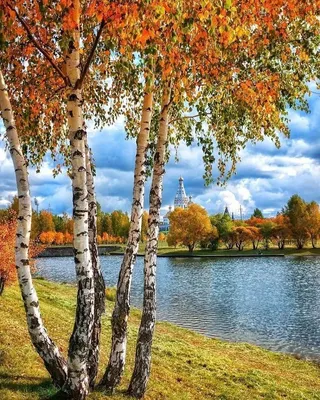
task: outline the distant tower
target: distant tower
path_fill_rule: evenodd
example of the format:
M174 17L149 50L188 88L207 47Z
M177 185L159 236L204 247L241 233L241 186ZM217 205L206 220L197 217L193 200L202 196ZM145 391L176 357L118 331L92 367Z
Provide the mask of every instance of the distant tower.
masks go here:
M189 199L186 194L183 182L183 178L181 176L179 179L179 185L174 201L174 207L176 208L178 207L183 208L187 208L189 204Z
M232 214L232 218L231 216L232 220L233 222L235 220L233 211Z
M224 216L226 216L230 217L230 214L227 206L225 207Z
M39 212L39 202L37 198L35 196L34 201L36 208L37 215Z

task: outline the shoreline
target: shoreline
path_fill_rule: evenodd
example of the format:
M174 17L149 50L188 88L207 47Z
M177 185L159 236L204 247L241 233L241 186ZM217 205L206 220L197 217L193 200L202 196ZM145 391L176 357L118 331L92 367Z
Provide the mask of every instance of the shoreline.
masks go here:
M160 258L252 258L273 257L284 257L287 255L283 254L242 254L236 255L212 254L180 254L174 255L176 254L158 254L157 257ZM123 253L113 252L112 252L108 254L114 256L119 255L123 255ZM144 254L138 252L137 257L144 257Z
M320 249L307 248L302 250L297 250L292 248L288 248L283 250L271 249L269 251L261 250L261 254L258 254L256 250L246 249L242 251L232 250L224 250L220 249L215 251L200 250L196 250L192 253L178 249L167 248L159 247L158 258L200 258L211 259L218 258L270 258L277 257L275 258L292 257L320 257ZM73 257L73 246L52 246L46 248L43 252L38 255L37 258L59 257ZM100 245L98 248L100 256L124 256L123 247L114 245ZM143 248L140 251L137 255L137 257L144 257Z

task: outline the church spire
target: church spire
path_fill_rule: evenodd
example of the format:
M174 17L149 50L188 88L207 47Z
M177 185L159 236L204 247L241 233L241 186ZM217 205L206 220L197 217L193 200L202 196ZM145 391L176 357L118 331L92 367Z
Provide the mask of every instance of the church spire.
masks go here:
M174 207L186 208L188 207L189 199L187 195L186 194L183 182L184 181L182 176L180 176L179 180L179 184L178 188L174 201Z
M225 208L224 214L225 216L229 216L230 218L230 214L227 205Z

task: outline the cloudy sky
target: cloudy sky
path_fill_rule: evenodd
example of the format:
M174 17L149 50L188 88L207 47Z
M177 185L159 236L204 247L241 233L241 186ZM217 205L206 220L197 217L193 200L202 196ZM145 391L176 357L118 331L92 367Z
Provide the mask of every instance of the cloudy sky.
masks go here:
M266 215L275 215L284 205L292 194L297 193L308 201L315 200L320 202L320 95L314 94L310 99L311 114L290 112L291 139L281 138L282 147L278 150L270 141L248 146L242 153L242 162L238 165L237 174L222 188L215 185L205 187L202 177L204 171L203 167L201 149L195 146L189 148L183 145L179 148L179 163L172 157L166 169L164 185L163 214L173 202L178 183L179 175L183 176L187 194L193 196L193 201L202 205L211 213L222 212L226 206L238 216L241 204L245 217L249 217L255 207L261 208ZM135 144L133 140L125 140L125 133L121 121L101 132L89 131L89 140L95 156L97 171L96 186L98 199L104 211L111 211L115 209L130 210L135 152ZM30 177L32 196L37 197L40 203L40 209L51 209L54 213L71 212L71 182L65 174L53 179L49 162L44 164L41 173L30 170ZM2 143L0 149L0 207L6 207L16 192L15 180L10 156ZM146 210L148 205L146 198Z

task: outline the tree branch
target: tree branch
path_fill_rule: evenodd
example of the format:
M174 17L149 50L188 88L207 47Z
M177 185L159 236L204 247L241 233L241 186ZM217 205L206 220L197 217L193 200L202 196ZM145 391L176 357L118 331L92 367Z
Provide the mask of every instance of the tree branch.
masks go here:
M29 38L40 52L48 61L51 65L58 73L63 80L64 80L67 86L69 82L68 78L54 61L48 52L45 50L34 36L31 31L28 25L24 20L19 14L16 9L9 4L9 8L14 12L17 18L27 33Z
M203 113L199 114L201 113L194 115L189 115L183 116L170 120L169 123L170 124L176 121L183 119L191 119L196 118L200 116L206 116L212 114L209 112L204 112L206 113Z
M102 20L98 31L93 44L90 52L86 61L79 80L77 81L76 85L76 89L80 89L83 83L85 77L88 71L93 58L100 39L103 29L106 24L107 23L103 20Z

